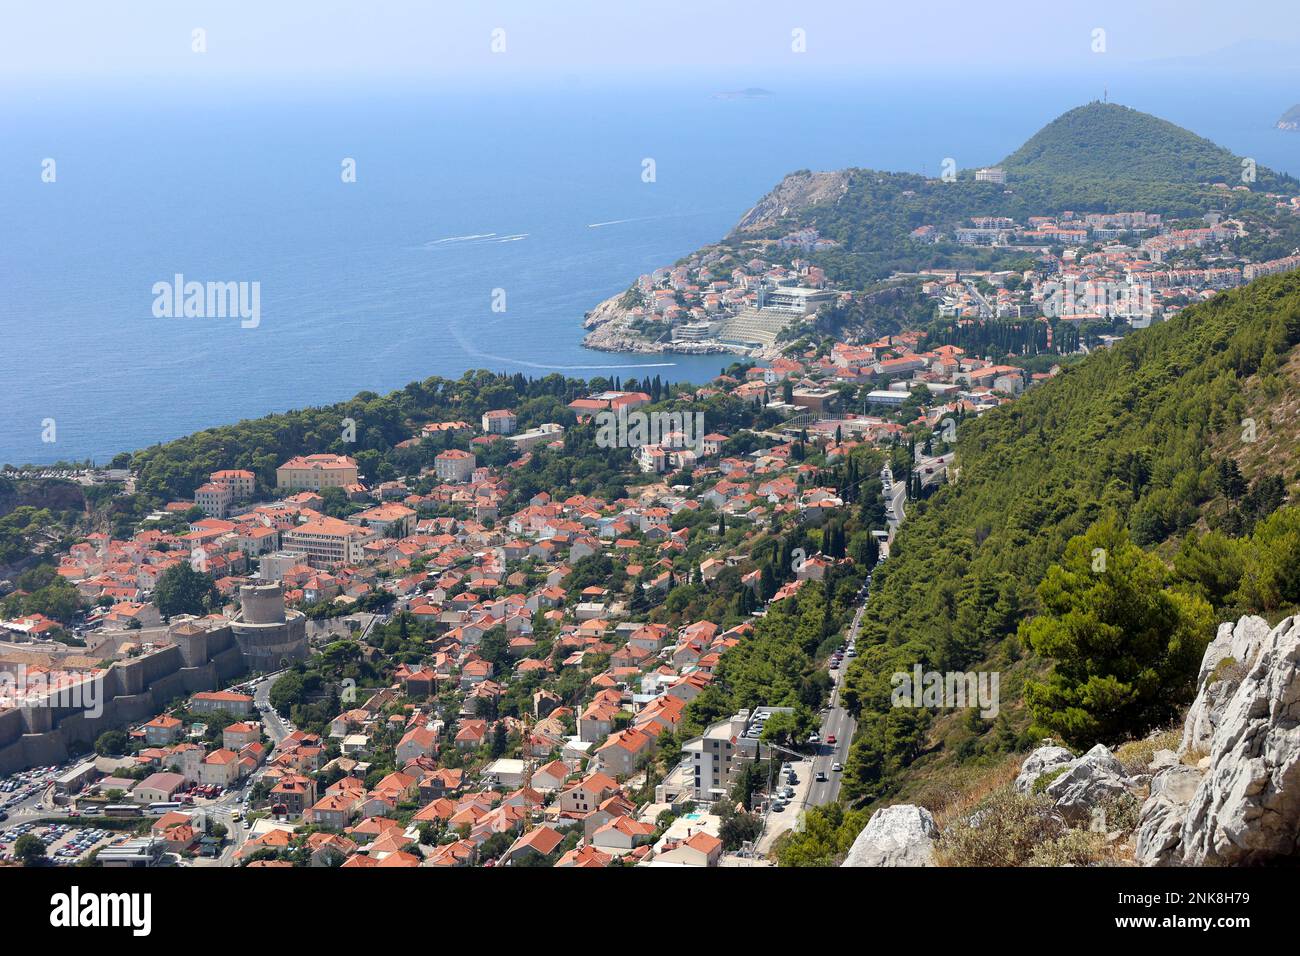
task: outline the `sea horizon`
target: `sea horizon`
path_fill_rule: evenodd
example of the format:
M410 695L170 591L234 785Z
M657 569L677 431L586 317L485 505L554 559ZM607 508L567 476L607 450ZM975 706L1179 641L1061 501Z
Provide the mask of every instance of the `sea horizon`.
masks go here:
M941 77L879 77L833 84L710 74L649 87L605 86L575 76L525 91L507 84L477 92L428 85L306 89L292 84L263 96L249 86L116 84L91 97L9 83L0 88L0 134L13 146L0 161L0 203L11 226L0 266L0 322L8 345L0 364L9 427L0 434L0 463L19 465L108 458L216 425L392 389L436 374L453 379L472 367L536 376L659 376L669 381L707 381L735 357L611 354L583 348L583 314L645 273L723 237L740 217L789 171L853 166L934 174L948 155L964 168L997 162L1059 113L1102 96L1177 123L1265 166L1300 176L1300 134L1271 128L1295 97L1274 77L1239 79L1149 70L1056 78L1031 91L1011 78L956 84ZM151 312L154 285L180 274L195 281L259 283L260 317L254 328L233 319L158 318ZM724 98L715 94L759 86L772 96ZM41 182L41 162L57 161L57 182ZM340 165L354 159L357 182L343 182ZM643 181L644 160L654 160L654 182ZM52 419L57 441L42 441Z

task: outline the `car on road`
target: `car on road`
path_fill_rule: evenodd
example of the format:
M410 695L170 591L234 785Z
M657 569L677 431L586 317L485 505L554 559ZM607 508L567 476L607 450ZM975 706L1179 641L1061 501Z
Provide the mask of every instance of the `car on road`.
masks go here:
M842 764L838 762L834 762L831 767L832 772L842 772L843 768Z
M826 738L826 742L831 745L837 744L837 739L835 734L828 734Z
M815 776L816 782L826 782L828 778L825 771L817 771Z
M808 739L808 744L820 744L820 735L815 732L810 735Z

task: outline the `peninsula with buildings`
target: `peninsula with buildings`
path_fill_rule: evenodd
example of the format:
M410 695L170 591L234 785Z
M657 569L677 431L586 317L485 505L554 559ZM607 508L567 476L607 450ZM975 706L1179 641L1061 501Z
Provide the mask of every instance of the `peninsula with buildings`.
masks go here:
M681 353L729 352L768 362L825 325L819 319L857 312L857 327L845 331L866 341L894 328L881 320L872 293L903 284L925 297L909 323L918 328L948 320L1038 322L1061 338L1061 322L1074 329L1097 323L1114 325L1112 333L1161 321L1187 305L1264 275L1300 267L1300 200L1293 181L1263 172L1210 144L1195 178L1170 189L1128 189L1089 203L1089 189L1072 189L1054 179L1077 164L1043 159L1054 138L1051 125L999 166L959 171L954 167L934 178L854 169L831 173L794 172L744 216L725 239L642 276L627 290L602 302L586 316L584 345L610 351ZM1124 107L1094 103L1075 112L1075 126L1119 118L1131 121ZM1117 206L1123 195L1150 200L1140 205Z

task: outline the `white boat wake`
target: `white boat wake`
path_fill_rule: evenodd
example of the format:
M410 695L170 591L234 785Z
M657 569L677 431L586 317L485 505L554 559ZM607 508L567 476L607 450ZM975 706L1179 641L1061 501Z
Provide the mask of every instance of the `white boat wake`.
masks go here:
M651 221L669 218L676 218L671 216L653 216L649 217L636 217L599 222L588 224L587 228L592 229L621 224L639 222Z
M484 234L473 234L461 236L448 237L431 241L424 244L427 246L433 246L454 243L488 239L494 238L497 234L493 232Z
M673 362L625 364L603 364L561 365L538 363L483 352L473 347L465 338L456 324L448 323L448 330L466 355L495 362L541 370L562 372L600 370L673 367L677 364Z

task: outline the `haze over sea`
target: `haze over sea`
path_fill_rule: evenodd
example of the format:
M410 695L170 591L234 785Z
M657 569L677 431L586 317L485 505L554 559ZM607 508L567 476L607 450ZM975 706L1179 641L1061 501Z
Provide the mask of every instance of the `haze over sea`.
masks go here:
M865 84L765 84L761 77L666 81L656 88L600 88L579 80L525 91L378 88L270 93L252 88L103 86L92 93L12 87L0 91L0 422L0 463L97 459L218 424L389 389L432 375L457 377L468 368L578 377L648 375L703 382L732 358L610 355L581 347L583 313L645 272L717 239L788 171L858 166L935 173L948 155L964 168L996 162L1058 114L1102 95L1101 80L921 79L919 74ZM1300 134L1271 128L1300 92L1256 79L1229 82L1181 71L1110 78L1109 98L1168 119L1268 166L1300 176ZM237 319L154 318L152 285L177 273L189 280L261 282L261 325L244 330ZM775 96L715 99L718 91L770 85ZM47 156L57 160L57 183L41 183L40 163ZM344 157L357 160L356 184L339 179ZM641 182L642 159L655 159L657 182ZM55 419L57 443L41 442L44 419ZM496 288L506 290L506 313L490 310Z

